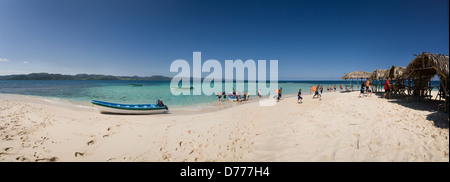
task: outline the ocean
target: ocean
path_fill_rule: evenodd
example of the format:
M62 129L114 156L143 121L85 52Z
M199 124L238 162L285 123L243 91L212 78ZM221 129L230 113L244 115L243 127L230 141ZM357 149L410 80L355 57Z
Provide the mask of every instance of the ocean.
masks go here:
M161 100L172 109L195 108L201 108L205 106L210 106L218 102L217 96L213 95L209 96L203 95L180 95L176 96L171 93L170 82L166 81L109 81L103 80L99 81L87 80L0 80L0 93L26 95L37 96L55 100L62 99L78 105L90 106L90 100L97 100L128 104L147 104L156 103L157 98ZM309 95L309 91L311 87L320 84L324 86L324 91L326 94L326 87L336 85L339 92L339 85L349 84L349 81L341 81L279 81L277 86L283 88L283 95L296 95L299 89L302 89L302 94ZM439 86L439 81L432 81L431 86ZM358 87L357 81L353 81L354 87ZM232 91L231 89L222 89L227 92ZM134 86L129 84L138 84L143 86ZM247 91L247 84L246 82L244 91ZM249 98L256 98L256 96L252 96ZM224 102L229 101L225 98Z

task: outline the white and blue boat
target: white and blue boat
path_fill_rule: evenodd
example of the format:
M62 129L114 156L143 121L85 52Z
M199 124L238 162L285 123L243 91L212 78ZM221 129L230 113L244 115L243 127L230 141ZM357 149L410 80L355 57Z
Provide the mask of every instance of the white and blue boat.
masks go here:
M163 102L159 100L158 99L157 104L124 104L105 102L103 101L91 100L91 102L95 108L101 112L102 113L124 114L147 114L160 113L164 113L168 112L168 107L162 103Z
M234 96L232 92L230 92L227 94L227 98L231 101L237 101L237 96Z

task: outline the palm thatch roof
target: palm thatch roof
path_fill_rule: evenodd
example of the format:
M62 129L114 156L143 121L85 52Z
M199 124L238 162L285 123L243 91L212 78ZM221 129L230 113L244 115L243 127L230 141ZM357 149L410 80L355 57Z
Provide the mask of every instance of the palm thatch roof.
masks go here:
M449 94L450 90L449 79L449 55L437 54L423 52L419 55L407 66L406 70L408 77L414 79L418 81L430 81L436 74L439 76L441 88L443 90L445 101L445 106L447 112L449 108Z
M431 79L433 77L437 74L441 77L448 78L449 74L449 56L447 55L440 54L426 53L424 52L419 55L407 66L406 71L407 71L408 77L415 78L427 78Z
M406 69L406 67L394 66L392 66L389 71L389 73L388 77L392 79L393 80L403 80L407 78Z
M371 78L372 74L372 73L367 72L363 71L353 71L355 72L351 72L342 77L342 79L367 79Z
M389 70L387 69L377 69L372 73L371 78L371 79L376 80L383 79L387 79L389 75Z

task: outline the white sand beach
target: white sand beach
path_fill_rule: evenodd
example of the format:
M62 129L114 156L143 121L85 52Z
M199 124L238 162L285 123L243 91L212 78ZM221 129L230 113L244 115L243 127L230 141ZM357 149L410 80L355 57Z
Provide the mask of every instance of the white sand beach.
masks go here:
M296 104L297 97L286 97L274 106L259 106L258 102L245 103L211 112L190 114L128 115L106 115L92 109L74 109L49 103L40 98L5 94L0 94L0 161L353 161L357 162L364 161L430 161L449 162L449 127L448 114L441 111L436 111L437 105L432 101L412 101L392 99L383 99L376 95L364 98L358 98L359 92L341 93L331 93L325 92L322 100L312 99L310 95L304 95L303 104Z

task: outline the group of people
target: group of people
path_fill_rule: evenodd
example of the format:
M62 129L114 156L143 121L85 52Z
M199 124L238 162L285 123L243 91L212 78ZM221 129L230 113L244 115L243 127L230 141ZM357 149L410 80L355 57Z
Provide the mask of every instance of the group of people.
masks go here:
M361 85L359 97L371 96L372 95L372 91L371 80L369 79L367 79L365 83L364 81Z
M361 87L359 97L371 96L373 91L372 90L371 80L367 78L366 82L361 83ZM246 92L239 93L241 92L236 92L233 87L233 91L234 92L230 93L229 97L235 97L237 101L244 101L249 100L250 96L250 92L244 93ZM312 86L310 90L310 95L313 91L314 92L313 99L318 98L322 101L323 85L318 84L317 86ZM384 88L385 92L383 97L384 99L389 92L389 98L391 97L390 88L391 87L390 82L390 78L389 77L385 84ZM281 88L275 90L276 95L274 97L277 101L277 102L281 100L282 94L282 87L279 87ZM221 102L223 97L225 99L227 95L225 91L221 92L220 91L217 95L219 99L219 102ZM297 96L297 103L302 103L302 89L299 89ZM335 92L337 88L337 84L333 86L327 86L327 91L334 91ZM259 89L258 92L258 98L261 98L261 89ZM339 86L340 90L341 92L343 88L341 83Z
M371 96L373 91L372 88L371 81L373 80L367 79L367 81L362 83L360 91L359 97L366 96ZM389 95L389 98L391 98L391 89L390 78L388 78L385 83L384 88L385 92L383 96L383 98L386 98L386 95Z
M330 86L327 86L327 91L331 92L332 91L334 90L335 93L337 89L337 85L334 85L334 88L331 84ZM342 85L340 85L340 89L342 90Z
M318 97L320 101L321 100L323 91L323 85L319 85L321 84L317 85L317 88L316 86L312 86L311 91L310 89L310 94L312 90L313 91L316 93L313 95L313 99L317 97L317 99Z
M230 97L236 98L237 101L245 101L250 99L250 92L241 92L243 93L237 92L233 89L233 92L228 95ZM219 92L215 95L218 96L219 100L219 102L222 102L222 98L224 98L225 99L227 95L225 91L221 92Z

